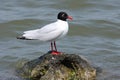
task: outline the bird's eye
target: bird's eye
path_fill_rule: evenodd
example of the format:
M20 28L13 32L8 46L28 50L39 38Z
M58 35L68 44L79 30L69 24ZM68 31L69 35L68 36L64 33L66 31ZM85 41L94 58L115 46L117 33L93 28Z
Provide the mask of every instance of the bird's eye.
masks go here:
M63 18L65 14L62 14L62 16Z

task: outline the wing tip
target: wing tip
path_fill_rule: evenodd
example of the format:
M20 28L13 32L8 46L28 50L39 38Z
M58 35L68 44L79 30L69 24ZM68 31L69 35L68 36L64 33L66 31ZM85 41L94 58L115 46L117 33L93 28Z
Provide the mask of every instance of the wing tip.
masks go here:
M29 39L23 36L18 36L15 38L23 40L31 40L33 39Z

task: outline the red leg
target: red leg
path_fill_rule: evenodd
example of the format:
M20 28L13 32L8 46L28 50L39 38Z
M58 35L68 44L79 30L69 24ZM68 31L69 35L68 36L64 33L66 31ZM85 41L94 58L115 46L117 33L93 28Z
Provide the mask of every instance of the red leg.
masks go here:
M53 51L53 43L51 41L51 51Z
M54 46L56 53L57 51L57 49L55 41L54 42Z

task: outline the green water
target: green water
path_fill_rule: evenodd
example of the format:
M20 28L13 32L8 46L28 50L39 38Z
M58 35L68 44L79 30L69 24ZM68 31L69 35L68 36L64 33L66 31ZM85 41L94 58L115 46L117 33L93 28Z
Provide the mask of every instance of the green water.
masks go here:
M91 63L92 64L101 68L102 69L102 73L101 73L97 76L97 80L120 80L120 1L118 0L59 0L61 1L55 0L4 0L0 0L0 80L21 80L20 78L16 76L15 72L16 66L20 60L31 60L36 58L44 54L48 51L50 46L49 42L29 41L25 41L17 40L16 37L17 36L23 33L23 31L40 28L41 27L49 23L56 21L56 17L59 11L64 11L66 12L73 17L73 21L69 21L70 29L68 35L64 38L58 41L57 42L57 46L59 51L65 52L71 54L76 54L85 56Z

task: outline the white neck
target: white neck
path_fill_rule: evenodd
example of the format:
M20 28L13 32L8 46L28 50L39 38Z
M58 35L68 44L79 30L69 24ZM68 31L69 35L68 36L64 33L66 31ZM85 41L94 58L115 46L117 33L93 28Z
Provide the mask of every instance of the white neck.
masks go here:
M64 20L57 19L57 21L64 22L68 22L66 21L62 21Z

